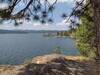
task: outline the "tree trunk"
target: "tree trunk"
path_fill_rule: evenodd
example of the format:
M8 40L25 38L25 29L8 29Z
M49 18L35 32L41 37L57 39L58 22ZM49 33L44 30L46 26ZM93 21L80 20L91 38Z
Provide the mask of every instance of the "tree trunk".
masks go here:
M96 62L97 66L96 69L97 67L96 71L96 75L100 75L100 0L91 0L91 3L93 7L94 11L94 23L96 30L95 28L96 32L96 39L95 37L96 41L95 40L96 47Z
M92 5L94 10L94 22L96 30L96 43L95 41L96 45L96 49L97 47L96 54L97 58L100 59L100 0L91 0Z

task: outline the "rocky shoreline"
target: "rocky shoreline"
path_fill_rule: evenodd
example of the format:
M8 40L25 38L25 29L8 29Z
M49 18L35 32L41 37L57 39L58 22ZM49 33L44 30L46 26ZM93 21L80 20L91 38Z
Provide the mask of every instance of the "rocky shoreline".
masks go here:
M20 65L13 66L11 65L1 65L0 68L0 75L95 75L95 71L93 66L90 64L78 61L79 58L77 57L68 57L64 55L56 54L49 54L51 55L38 56L34 58L28 63Z

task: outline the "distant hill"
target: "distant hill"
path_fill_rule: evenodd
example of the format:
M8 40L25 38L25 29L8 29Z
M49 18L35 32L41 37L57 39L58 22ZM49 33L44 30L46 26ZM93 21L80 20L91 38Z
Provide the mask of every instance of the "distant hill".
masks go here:
M12 33L29 33L27 31L19 30L0 30L0 34Z
M0 29L0 34L1 34L14 33L18 34L16 33L20 34L27 33L33 33L33 32L37 33L50 32L64 32L61 30L62 31L58 30L4 30Z

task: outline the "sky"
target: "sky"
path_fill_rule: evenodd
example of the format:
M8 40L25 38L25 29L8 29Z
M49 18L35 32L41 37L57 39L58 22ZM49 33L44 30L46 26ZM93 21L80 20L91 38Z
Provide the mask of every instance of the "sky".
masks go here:
M11 30L68 30L69 28L67 27L71 24L69 23L64 22L67 20L65 18L65 20L61 18L61 14L67 12L65 13L70 14L72 10L72 9L74 6L75 0L58 0L56 4L56 8L53 13L53 18L55 22L51 24L47 23L46 24L42 24L38 22L28 22L24 21L23 24L16 27L15 27L13 23L9 22L5 22L2 24L0 24L0 29ZM4 8L5 7L6 9L7 5L8 4L3 4L1 5L0 3L0 8ZM52 4L54 1L55 0L50 0L48 1ZM21 9L19 7L23 7L21 6L23 5L20 6L20 3L19 6L18 5L17 9Z

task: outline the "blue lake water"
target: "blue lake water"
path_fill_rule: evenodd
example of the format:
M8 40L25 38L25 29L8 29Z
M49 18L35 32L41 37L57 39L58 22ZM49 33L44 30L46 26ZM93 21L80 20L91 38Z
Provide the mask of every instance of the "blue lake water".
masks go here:
M56 48L59 47L62 53L66 54L67 55L77 55L79 54L78 50L75 45L75 41L72 39L68 37L64 38L66 37L52 37L54 36L50 37L47 37L43 36L43 33L38 33L32 32L34 33L22 34L0 34L0 64L20 64L27 60L28 60L35 56L47 54L53 53Z

